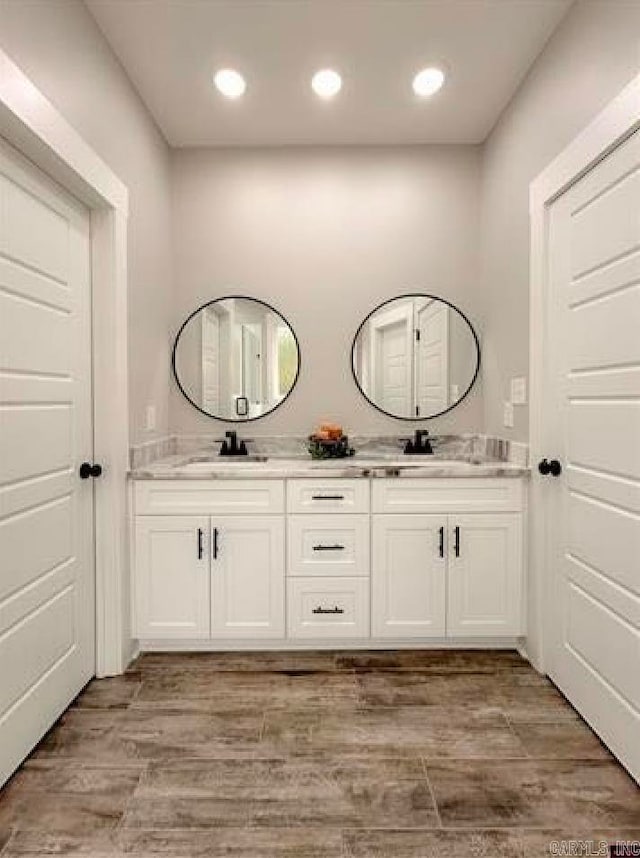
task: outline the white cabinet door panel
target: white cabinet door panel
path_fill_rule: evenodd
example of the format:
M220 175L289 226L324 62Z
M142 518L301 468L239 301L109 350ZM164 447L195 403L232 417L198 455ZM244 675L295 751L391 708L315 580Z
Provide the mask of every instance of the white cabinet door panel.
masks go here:
M284 520L282 516L239 516L219 517L211 518L211 637L216 638L282 638L285 631L284 598L285 565L284 553Z
M203 638L209 636L209 593L208 518L184 516L139 516L136 522L135 545L135 634L141 638Z
M520 516L507 514L450 515L449 522L449 551L447 631L449 635L474 637L483 636L494 637L522 635L522 525Z
M446 517L425 515L378 515L372 517L372 632L374 637L417 638L443 636L445 631L446 569Z

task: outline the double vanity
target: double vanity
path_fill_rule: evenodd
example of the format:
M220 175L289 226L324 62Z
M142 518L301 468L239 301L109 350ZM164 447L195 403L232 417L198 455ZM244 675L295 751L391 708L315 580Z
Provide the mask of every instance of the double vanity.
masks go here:
M382 453L358 453L351 459L316 461L299 457L272 456L220 457L213 448L168 457L132 472L133 631L144 649L192 649L454 645L478 643L511 646L523 632L524 527L526 468L480 455L402 457L400 446L394 457L387 446Z
M233 431L220 444L172 450L173 454L132 471L133 630L144 649L189 649L319 647L394 647L424 645L512 645L523 633L525 468L508 462L498 443L472 435L431 439L423 425L412 438L347 439L329 423L310 439L261 439L257 444L240 440ZM447 300L433 295L410 293L383 302L363 319L352 341L351 368L358 390L372 406L394 420L423 421L449 412L467 397L479 373L480 343L468 317ZM300 343L291 326L276 309L257 299L232 295L212 300L192 312L178 330L171 360L177 387L194 408L208 417L234 424L260 419L286 402L300 376ZM316 461L309 455L346 456Z

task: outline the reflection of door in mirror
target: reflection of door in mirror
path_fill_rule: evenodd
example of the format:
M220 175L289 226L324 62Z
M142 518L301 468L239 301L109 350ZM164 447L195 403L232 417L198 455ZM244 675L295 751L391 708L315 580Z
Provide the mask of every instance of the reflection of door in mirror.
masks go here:
M409 299L398 304L384 313L377 314L371 321L369 350L370 358L370 387L374 392L375 401L387 412L405 415L411 414L412 380L413 300Z
M415 413L417 417L439 413L448 407L449 363L449 307L443 302L431 299L416 299L415 306L416 329L415 374L416 381L415 392Z
M220 324L218 316L214 309L210 307L203 312L201 317L202 393L201 401L203 409L215 414L220 413Z
M260 326L244 324L241 328L242 348L242 390L241 395L247 398L249 402L249 413L252 417L262 413L262 395L261 362L262 339Z

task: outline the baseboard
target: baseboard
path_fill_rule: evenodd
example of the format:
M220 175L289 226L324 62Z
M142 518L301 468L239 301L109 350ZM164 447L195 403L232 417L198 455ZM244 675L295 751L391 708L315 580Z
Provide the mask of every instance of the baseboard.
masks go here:
M444 638L434 638L427 640L373 640L369 639L357 640L349 639L292 641L288 639L267 640L180 640L152 639L139 641L139 652L220 652L277 651L384 650L415 650L444 649L457 650L464 649L487 650L516 650L522 654L522 641L518 638L469 638L452 640ZM528 660L527 655L522 656Z

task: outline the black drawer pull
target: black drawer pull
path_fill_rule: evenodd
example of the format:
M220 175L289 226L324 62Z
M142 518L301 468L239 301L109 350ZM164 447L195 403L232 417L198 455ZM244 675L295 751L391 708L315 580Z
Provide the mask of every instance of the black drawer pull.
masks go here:
M215 561L218 557L218 552L219 548L218 539L219 533L217 527L212 529L212 556Z
M456 557L460 557L460 527L456 526L454 530L455 536L455 540L454 551Z
M318 615L327 615L340 614L344 614L344 609L337 607L326 609L319 606L311 611L312 613Z
M442 559L444 556L444 526L439 527L439 555Z
M333 500L337 501L344 500L344 495L313 495L311 500Z
M202 559L203 555L203 532L202 528L198 528L198 559Z
M313 551L340 551L345 550L345 546L338 544L319 544L313 546Z

